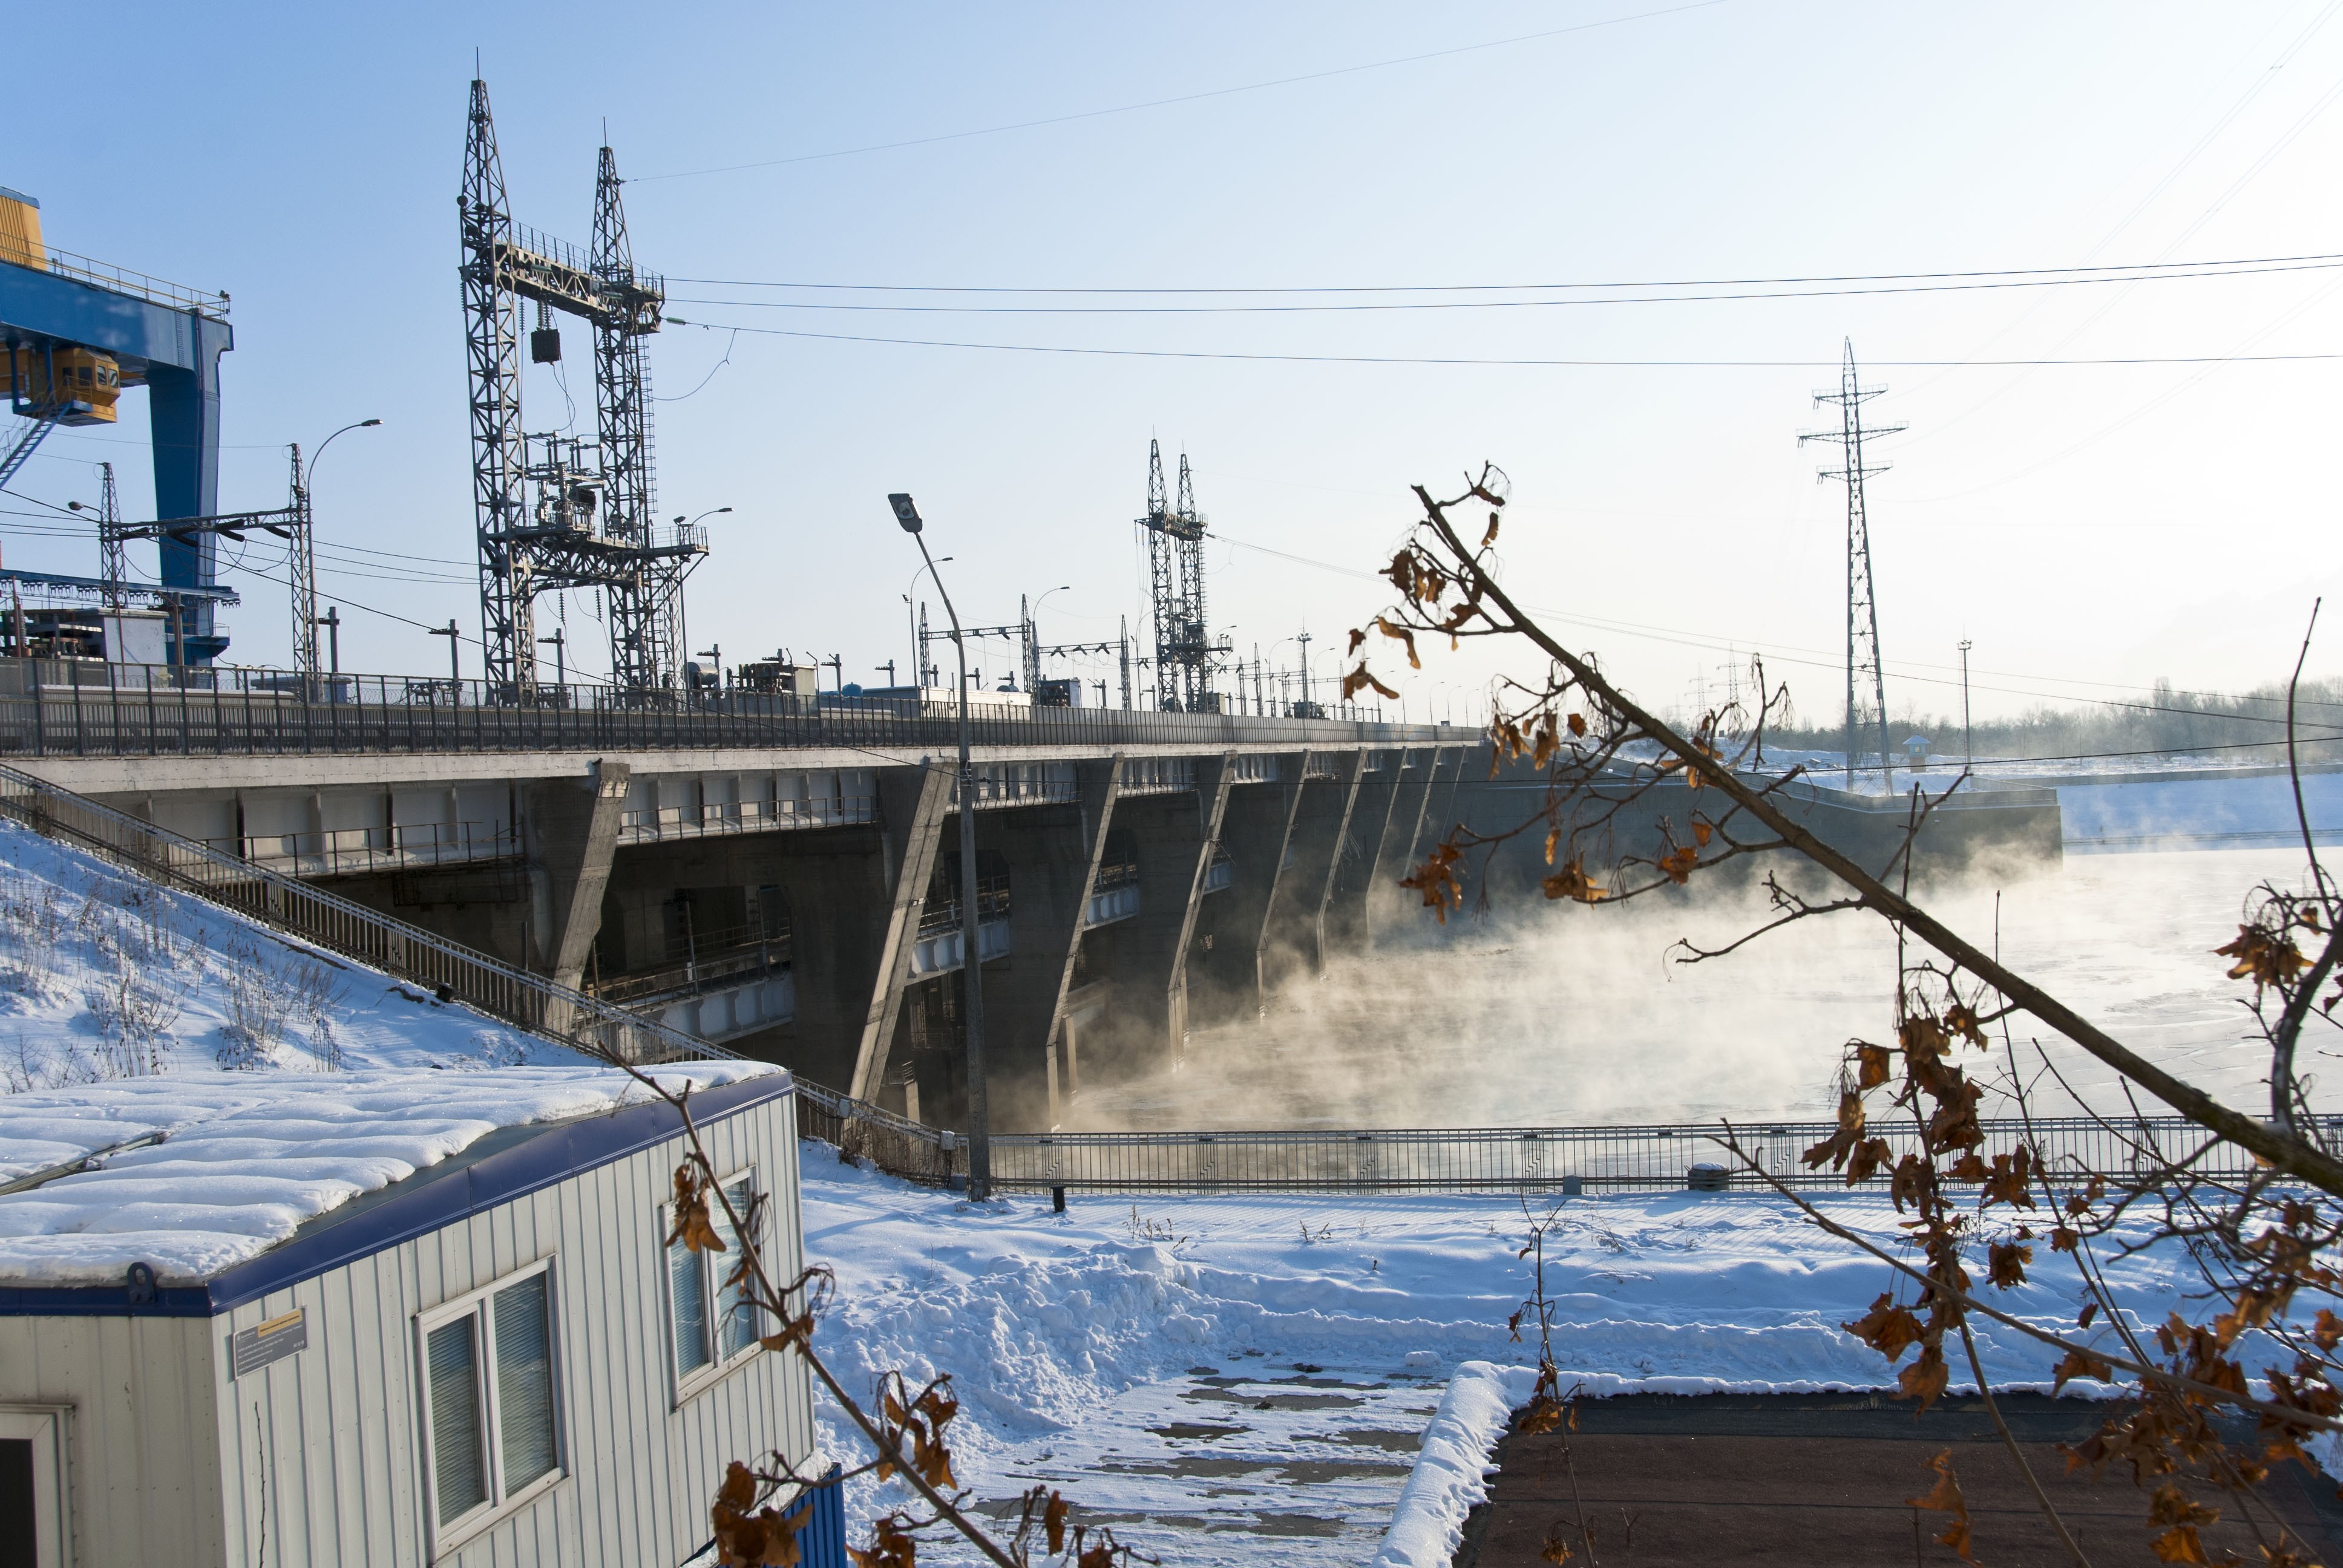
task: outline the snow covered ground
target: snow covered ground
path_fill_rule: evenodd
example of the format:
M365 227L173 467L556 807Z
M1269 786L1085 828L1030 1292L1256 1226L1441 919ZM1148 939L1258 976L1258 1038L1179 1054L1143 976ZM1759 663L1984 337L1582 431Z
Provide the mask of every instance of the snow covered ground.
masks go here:
M457 1005L442 1006L417 989L331 954L289 940L191 895L168 890L12 822L0 822L0 1094L176 1073L256 1069L309 1071L369 1069L580 1064L588 1060Z
M168 891L15 824L0 822L0 1182L160 1131L167 1140L110 1156L96 1167L0 1200L0 1281L21 1284L118 1283L131 1261L148 1261L166 1285L205 1278L280 1242L305 1221L447 1157L496 1129L598 1112L649 1096L626 1074L331 954L289 940L197 898ZM660 1070L709 1085L774 1070L754 1062L701 1062ZM470 1075L494 1071L493 1091Z
M1518 1202L1460 1196L1071 1198L1066 1216L1025 1195L979 1205L842 1164L826 1145L804 1144L802 1196L809 1256L837 1270L841 1294L816 1340L851 1389L887 1369L953 1373L966 1415L957 1426L960 1478L990 1504L1045 1481L1167 1563L1364 1563L1374 1553L1449 1379L1467 1361L1520 1363L1535 1347L1511 1344L1504 1324L1530 1284ZM1560 1303L1557 1361L1591 1392L1807 1391L1892 1383L1884 1362L1838 1329L1887 1286L1885 1266L1809 1226L1787 1202L1749 1195L1670 1193L1571 1199L1548 1244L1547 1290ZM2052 1355L2039 1342L1989 1326L1979 1333L1987 1370L2006 1386L2047 1388ZM2051 1261L2004 1303L2043 1327L2071 1326L2077 1303L2071 1274ZM2140 1259L2115 1267L2139 1312L2158 1317L2188 1281L2161 1259ZM1838 1198L1834 1216L1891 1246L1900 1241L1892 1208L1878 1199ZM890 1504L867 1477L849 1490L850 1518L863 1521ZM855 1452L834 1412L823 1436L833 1453Z

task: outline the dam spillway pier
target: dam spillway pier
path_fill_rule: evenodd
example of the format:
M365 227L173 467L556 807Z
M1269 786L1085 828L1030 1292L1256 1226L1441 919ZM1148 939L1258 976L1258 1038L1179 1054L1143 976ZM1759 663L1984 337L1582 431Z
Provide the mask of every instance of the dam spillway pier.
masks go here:
M614 701L516 707L475 682L345 676L308 688L234 670L0 659L0 747L25 770L273 871L326 884L345 897L709 1040L942 1128L962 1115L958 1000L968 961L959 900L975 898L996 1127L1042 1131L1060 1123L1084 1082L1179 1068L1188 1031L1258 1014L1271 996L1372 941L1377 921L1422 919L1396 880L1455 821L1493 827L1519 808L1520 776L1492 773L1482 738L1447 726L1232 714L979 705L973 723L979 864L965 869L955 850L954 708L943 700L728 691L647 710ZM2054 790L1982 791L1934 818L1923 849L2058 851ZM1817 789L1805 805L1819 829L1865 855L1891 853L1901 806Z

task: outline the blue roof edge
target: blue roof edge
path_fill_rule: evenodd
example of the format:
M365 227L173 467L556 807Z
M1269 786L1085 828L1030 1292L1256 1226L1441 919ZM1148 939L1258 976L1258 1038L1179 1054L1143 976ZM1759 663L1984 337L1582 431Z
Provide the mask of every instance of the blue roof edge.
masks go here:
M368 1206L342 1223L325 1222L199 1285L161 1287L152 1303L131 1304L127 1286L0 1286L0 1316L80 1316L211 1317L682 1135L682 1126L670 1104L654 1101L548 1127L541 1133L486 1157L456 1173L432 1180L428 1166L404 1181L418 1182L413 1190ZM784 1070L694 1091L689 1098L694 1121L700 1128L796 1091L792 1076Z

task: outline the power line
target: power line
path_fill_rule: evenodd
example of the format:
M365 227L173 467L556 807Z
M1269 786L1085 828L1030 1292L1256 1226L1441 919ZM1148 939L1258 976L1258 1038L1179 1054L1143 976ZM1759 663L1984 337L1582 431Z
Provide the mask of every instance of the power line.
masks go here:
M878 313L1050 316L1242 315L1498 310L1743 302L2164 282L2270 276L2332 270L2343 266L2343 257L2306 258L2288 265L2215 265L2184 270L2085 269L2065 276L1914 275L1916 279L1968 276L1975 281L1894 281L1830 286L1758 286L1770 280L1752 280L1751 291L1626 295L1564 298L1454 298L1306 303L1070 305L916 304L741 299L670 296L670 302L744 308ZM1096 292L1124 294L1311 294L1399 292L1376 289L1115 290ZM1728 286L1659 283L1639 286L1602 284L1543 286L1544 290L1595 290L1636 286L1682 290ZM1018 294L1091 293L1087 290L1018 289ZM1486 290L1534 288L1541 286L1486 286ZM786 285L727 284L730 286L789 287ZM1450 291L1446 285L1408 292ZM1473 292L1472 286L1453 286L1455 292Z
M1581 626L1592 630L1714 651L1756 653L1772 662L1833 670L1840 669L1841 663L1821 651L1765 644L1750 639L1720 640L1680 630L1587 616L1517 600L1523 608L1556 622ZM2045 692L1971 682L1971 689L2049 701L2177 714L2182 716L2246 722L2284 723L2282 719L2213 713L2132 699ZM1335 564L1214 533L1214 537L1240 548L1356 578L1383 581L1381 573ZM1949 668L1895 660L1901 666L1898 681L1958 688L1958 677L1914 674L1913 668ZM2114 686L2117 683L2073 681L2066 678L2023 672L1985 671L2010 678ZM2172 689L2173 695L2229 700L2234 694ZM2315 702L2307 706L2336 709L2343 704Z
M668 276L667 281L698 286L862 292L1096 296L1161 295L1202 296L1535 292L1605 289L1783 286L1998 279L2056 279L2060 276L2210 269L2290 268L2298 264L2343 264L2343 253L2304 254L2193 261L1967 270L1610 281L1569 280L1520 284L1151 286L906 285L727 279Z
M1085 357L1265 363L1390 365L1406 367L1710 369L1837 369L1837 362L1805 359L1623 359L1377 356L1155 349L921 339L687 321L669 316L665 325L820 341ZM2154 356L2021 359L1882 359L1869 362L1876 368L2122 367L2259 363L2328 362L2343 358L2343 353L2202 356Z

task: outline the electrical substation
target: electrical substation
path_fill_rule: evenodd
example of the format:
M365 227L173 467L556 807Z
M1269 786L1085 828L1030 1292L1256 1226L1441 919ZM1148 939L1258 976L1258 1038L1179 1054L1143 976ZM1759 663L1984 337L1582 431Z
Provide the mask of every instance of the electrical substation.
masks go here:
M2 483L58 427L116 423L126 388L146 395L157 517L126 519L106 465L96 502L60 509L90 522L96 577L0 571L0 747L45 780L161 829L214 875L314 885L407 943L363 955L416 978L503 972L471 1000L494 1011L530 985L658 1027L661 1038L786 1062L809 1083L936 1127L963 1127L988 1095L994 1129L1056 1127L1090 1080L1181 1068L1192 1025L1257 1016L1275 990L1399 916L1395 879L1448 824L1511 809L1477 734L1323 701L1302 628L1292 668L1237 651L1207 607L1207 541L1190 458L1149 443L1143 511L1129 524L1150 597L1111 638L1045 639L1046 593L985 624L938 626L925 599L904 595L911 668L882 687L847 680L845 656L789 652L780 623L757 634L774 652L732 661L688 646L685 592L710 542L693 518L659 518L649 348L666 319L663 277L637 261L614 151L598 148L590 238L581 248L516 220L484 81L470 84L457 226L478 599L478 640L451 615L445 672L367 675L340 668L341 606L319 608L317 516L301 447L290 444L284 500L222 511L216 477L228 299L46 247L37 202L0 191L0 328L16 425L0 443ZM1849 751L1885 709L1863 492L1865 427L1851 347L1836 404L1848 496ZM220 547L259 538L282 543L291 656L283 668L231 660ZM2057 842L2056 796L2007 789L1939 811L1927 843ZM575 343L592 367L591 433L530 417L522 395L531 366L560 375ZM1855 847L1891 842L1900 807L1801 784L1816 823ZM565 594L598 599L608 648L575 647L548 601ZM974 864L949 847L962 812L977 822ZM980 982L984 1051L970 1050L969 985ZM953 637L969 654L969 687L955 687Z

